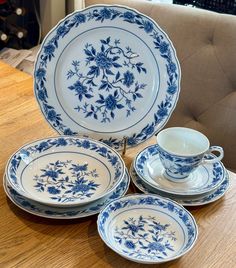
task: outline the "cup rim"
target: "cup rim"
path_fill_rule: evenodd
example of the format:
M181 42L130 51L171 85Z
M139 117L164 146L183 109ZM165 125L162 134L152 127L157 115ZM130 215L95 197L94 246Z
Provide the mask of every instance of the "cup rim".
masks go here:
M210 146L210 143L208 138L202 133L201 132L191 128L181 127L170 127L162 130L158 133L156 137L157 141L157 145L166 152L173 155L178 156L184 157L197 156L203 154L207 152ZM160 144L158 141L158 137L159 137L164 133L169 131L171 130L182 130L198 134L199 135L206 140L207 144L207 145L205 149L206 150L202 150L197 153L189 153L183 154L172 151L166 148L165 146L161 145Z

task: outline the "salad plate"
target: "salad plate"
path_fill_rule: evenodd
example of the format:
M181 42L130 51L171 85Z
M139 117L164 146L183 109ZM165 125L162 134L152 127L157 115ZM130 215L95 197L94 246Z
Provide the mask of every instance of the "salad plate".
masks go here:
M6 167L6 174L9 184L21 195L29 199L53 206L77 206L92 202L111 193L120 184L125 172L125 165L119 153L114 150L105 144L91 139L68 136L55 137L38 140L23 146L11 156Z
M136 157L134 161L134 168L138 176L142 180L147 184L153 187L157 190L165 193L177 195L182 196L194 196L210 192L217 188L223 181L225 177L225 169L221 161L213 163L205 163L197 167L197 169L191 173L187 179L182 182L174 182L167 179L164 175L164 168L161 162L157 145L151 145L140 152ZM215 157L212 155L206 155L209 159Z
M230 184L230 180L229 177L228 172L225 172L225 177L222 183L216 189L209 193L201 195L194 197L186 197L164 193L160 191L159 191L147 184L139 178L135 170L131 164L130 171L130 176L132 181L137 188L142 192L146 194L156 194L173 199L174 200L180 204L184 206L199 206L208 204L214 202L223 197L229 188Z
M13 189L7 181L6 177L4 175L4 179L3 183L5 192L11 201L17 206L21 209L25 211L34 215L46 218L59 219L70 219L87 217L99 213L101 209L105 207L108 203L121 197L126 193L129 187L130 179L128 172L126 171L125 175L120 184L109 194L107 196L86 205L80 206L61 208L63 207L52 207L39 203L35 201L32 201L21 195Z
M123 197L108 204L100 213L97 221L98 231L100 236L107 246L123 257L136 262L147 264L155 264L165 262L179 258L191 249L196 241L198 233L198 229L195 221L192 215L187 210L177 203L169 199L154 195L135 194Z
M43 42L35 63L34 80L34 92L42 113L50 125L58 132L65 135L84 135L104 142L116 149L122 149L126 139L128 146L134 146L148 139L165 125L174 109L178 99L180 88L180 67L173 44L163 30L151 19L135 10L123 6L95 5L80 11L76 11L59 22L57 26L52 29Z

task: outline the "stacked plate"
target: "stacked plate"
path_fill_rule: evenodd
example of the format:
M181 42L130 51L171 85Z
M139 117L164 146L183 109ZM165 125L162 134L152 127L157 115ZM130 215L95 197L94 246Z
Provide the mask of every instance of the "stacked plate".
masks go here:
M201 165L192 173L189 176L184 182L174 182L167 179L164 175L164 168L159 158L158 145L153 145L146 148L137 155L130 169L130 174L133 182L139 190L145 193L153 193L176 200L179 203L185 206L193 206L204 205L216 201L224 195L229 186L229 176L221 161L216 162L211 164L209 163ZM213 158L215 155L208 155L208 158Z
M43 217L58 218L78 218L98 213L109 202L122 196L126 193L129 185L129 176L126 170L125 165L121 157L115 150L104 144L95 140L68 136L61 136L36 141L22 147L12 155L7 164L4 181L5 190L10 199L21 208L29 212Z

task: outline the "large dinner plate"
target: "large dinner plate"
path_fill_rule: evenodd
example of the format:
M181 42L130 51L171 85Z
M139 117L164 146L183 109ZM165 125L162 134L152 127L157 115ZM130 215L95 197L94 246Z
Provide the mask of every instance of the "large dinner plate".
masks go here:
M132 9L122 6L96 5L73 13L61 21L45 38L37 57L34 74L34 92L44 116L51 126L61 134L70 135L81 134L100 140L117 149L121 149L126 136L127 146L133 146L146 140L163 127L168 120L176 105L180 89L180 68L174 47L165 32L150 18Z

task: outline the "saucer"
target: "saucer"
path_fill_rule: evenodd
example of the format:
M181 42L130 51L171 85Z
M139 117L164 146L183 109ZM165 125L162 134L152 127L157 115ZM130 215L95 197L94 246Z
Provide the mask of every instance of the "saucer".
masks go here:
M123 257L135 262L147 264L154 264L161 263L176 259L188 252L192 248L196 241L198 233L198 229L193 216L187 210L177 203L169 199L154 195L135 194L123 197L118 200L113 201L100 212L97 222L98 230L100 236L107 246Z
M31 201L18 193L8 184L5 175L3 180L3 184L5 192L11 201L17 206L21 209L25 211L34 215L46 218L57 219L70 219L87 217L99 213L101 209L111 202L123 196L127 191L129 187L130 179L129 175L126 169L126 173L122 181L115 190L105 197L93 202L83 206L75 207L68 207L64 208L60 207L52 207L41 204L35 201Z
M25 145L12 155L8 162L6 169L6 176L9 183L19 194L29 199L51 206L76 206L85 204L99 199L112 192L122 180L125 170L125 165L119 153L105 144L91 139L68 136L55 137L38 140Z
M195 171L191 173L189 177L185 181L181 182L174 182L167 179L164 175L164 168L160 160L159 155L158 148L155 144L146 148L137 155L134 161L134 168L141 180L142 180L148 185L153 187L157 190L165 193L183 196L192 196L199 195L210 192L219 187L219 186L223 181L225 177L225 169L222 162L208 163L200 165ZM215 157L212 155L208 155L208 158Z
M225 177L223 181L218 188L209 193L205 194L195 197L188 197L173 195L161 192L152 187L148 185L143 181L139 178L133 166L134 165L131 165L130 170L130 176L132 181L137 188L142 192L146 194L156 194L173 199L174 200L180 204L184 206L196 206L205 205L214 202L223 197L229 188L230 184L230 181L229 176L227 170L225 173Z

